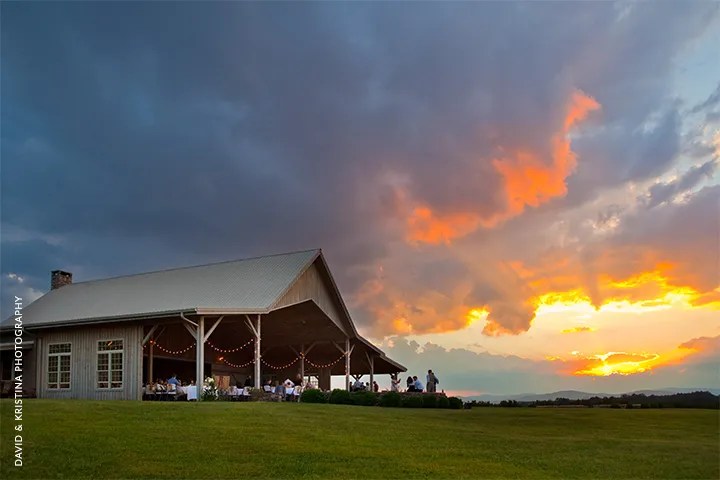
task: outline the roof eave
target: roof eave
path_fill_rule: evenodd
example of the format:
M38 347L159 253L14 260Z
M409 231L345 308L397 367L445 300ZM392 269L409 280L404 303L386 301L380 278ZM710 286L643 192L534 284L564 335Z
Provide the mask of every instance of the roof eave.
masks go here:
M141 320L166 317L171 315L190 314L197 314L197 308L186 309L155 312L138 313L118 316L87 318L67 320L56 322L47 322L39 324L32 324L24 325L23 328L28 331L40 329L65 327L72 326L78 326L126 321ZM9 325L0 328L0 331L14 330L14 325Z

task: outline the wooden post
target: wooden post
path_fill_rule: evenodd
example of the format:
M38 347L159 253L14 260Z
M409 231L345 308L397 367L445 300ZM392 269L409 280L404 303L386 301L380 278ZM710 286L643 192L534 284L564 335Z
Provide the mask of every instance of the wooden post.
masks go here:
M318 379L318 386L321 390L328 391L331 389L331 367L322 367L319 372Z
M202 399L204 376L204 318L202 315L198 321L198 326L196 332L196 383L198 395L198 402Z

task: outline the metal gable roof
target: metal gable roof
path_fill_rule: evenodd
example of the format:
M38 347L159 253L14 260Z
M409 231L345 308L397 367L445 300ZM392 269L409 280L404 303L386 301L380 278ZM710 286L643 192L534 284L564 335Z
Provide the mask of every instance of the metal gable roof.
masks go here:
M189 311L198 309L237 310L249 312L260 312L268 310L299 276L320 254L320 249L267 256L199 266L174 269L71 284L49 292L23 309L23 326L28 327L113 318L149 316L169 312ZM2 325L7 328L12 321L12 317Z

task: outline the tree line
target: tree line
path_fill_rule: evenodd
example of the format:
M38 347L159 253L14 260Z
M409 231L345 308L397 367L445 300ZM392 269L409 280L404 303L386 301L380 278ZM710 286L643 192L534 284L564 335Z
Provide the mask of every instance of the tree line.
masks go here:
M474 400L465 403L466 408L479 407L502 407L509 408L518 407L575 406L621 408L687 408L720 409L720 397L704 390L688 393L678 393L666 395L624 394L617 396L603 397L595 396L587 399L575 400L564 398L557 398L553 400L540 400L527 402L514 400L504 400L497 404L489 402Z

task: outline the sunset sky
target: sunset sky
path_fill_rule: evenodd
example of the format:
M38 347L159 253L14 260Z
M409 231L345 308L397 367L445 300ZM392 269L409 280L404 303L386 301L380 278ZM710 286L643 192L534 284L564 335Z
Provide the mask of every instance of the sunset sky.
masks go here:
M445 389L465 394L542 392L569 389L614 393L652 387L720 387L720 61L720 4L715 2L380 3L53 3L2 4L1 140L2 180L2 316L8 316L14 293L29 301L48 291L50 269L71 270L76 281L288 251L322 247L358 329L417 375L433 367Z

